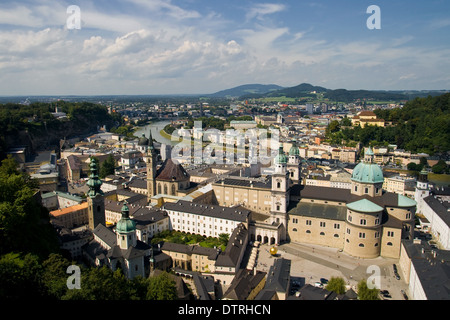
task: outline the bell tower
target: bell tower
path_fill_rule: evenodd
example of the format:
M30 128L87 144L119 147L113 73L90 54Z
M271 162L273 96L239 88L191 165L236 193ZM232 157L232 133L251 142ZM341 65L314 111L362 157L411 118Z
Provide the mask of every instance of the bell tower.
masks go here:
M90 160L90 175L87 184L89 188L87 200L88 204L88 213L89 227L92 231L99 224L106 225L105 216L105 207L103 193L100 188L102 183L98 176L98 163L95 158L91 157Z
M289 182L289 173L287 170L287 157L284 153L282 145L279 148L278 156L274 159L275 169L274 173L272 176L271 199L271 206L270 219L272 223L281 223L283 227L282 233L279 240L286 240L287 218L287 209L289 201L289 193L290 189Z
M156 152L153 144L153 140L152 135L150 129L149 138L147 152L147 162L146 166L147 176L147 192L148 202L152 201L151 200L151 197L156 195L156 183L155 179L156 175Z

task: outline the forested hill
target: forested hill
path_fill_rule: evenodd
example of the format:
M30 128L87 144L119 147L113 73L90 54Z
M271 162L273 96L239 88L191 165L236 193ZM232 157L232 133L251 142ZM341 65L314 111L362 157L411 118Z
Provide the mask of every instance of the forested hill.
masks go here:
M403 108L399 108L387 110L376 110L377 117L387 120L388 125L385 127L367 126L363 128L359 127L348 127L348 119L345 119L340 123L333 121L327 129L327 138L333 143L338 144L343 143L349 145L356 142L361 142L364 146L373 145L384 145L393 144L398 146L398 148L407 150L416 153L426 153L430 155L444 154L450 151L450 92L441 96L422 98L417 98L406 103Z
M119 114L108 114L107 108L103 106L87 102L77 103L57 101L58 111L66 113L67 119L58 119L51 113L55 113L56 103L34 103L29 105L15 104L0 104L0 130L2 133L0 137L0 159L4 158L8 148L18 145L29 145L34 149L58 145L60 139L83 135L96 131L97 126L107 125L108 129L121 119Z
M402 109L380 110L376 111L377 116L388 121L392 121L398 128L397 133L399 140L402 140L404 148L413 152L425 152L431 154L438 153L442 153L450 151L450 92L441 96L422 98L417 98L408 102Z

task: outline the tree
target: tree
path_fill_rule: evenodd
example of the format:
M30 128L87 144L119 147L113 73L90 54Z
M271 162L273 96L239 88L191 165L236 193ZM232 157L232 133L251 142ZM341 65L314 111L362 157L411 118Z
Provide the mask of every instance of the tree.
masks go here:
M379 290L375 288L371 289L368 288L366 280L362 280L358 283L357 288L357 292L359 300L379 300Z
M59 247L55 231L49 222L49 217L48 210L45 208L36 200L35 195L38 190L38 184L28 174L20 172L16 169L17 165L12 158L3 159L0 170L0 254L4 254L10 252L17 252L32 253L37 255L41 258L45 258L52 252L56 252Z
M339 277L331 277L325 289L329 291L332 291L338 294L344 294L345 292L345 282L343 278Z
M45 297L45 293L41 281L41 275L42 269L39 263L39 259L36 255L15 253L7 253L0 258L0 299L27 299L41 297Z
M107 176L115 173L116 162L114 157L113 154L109 154L109 155L106 160L105 160L101 166L99 174L99 177L103 179Z
M177 300L177 291L175 281L170 278L168 272L164 272L159 275L155 276L149 278L147 293L146 299L150 300Z
M58 299L65 295L68 289L67 286L67 279L68 275L66 272L71 263L60 254L50 254L48 258L42 264L43 269L42 276L42 281L45 288L49 296L53 298Z
M129 282L120 270L113 271L106 266L99 268L92 268L88 269L86 268L81 269L81 289L77 289L67 290L67 293L61 298L64 300L128 300L131 298Z
M225 233L221 233L220 235L219 233L219 241L222 246L227 246L229 239L229 234Z
M436 174L440 174L447 173L448 171L448 167L445 161L443 160L439 160L437 164L435 164L432 168L432 172Z

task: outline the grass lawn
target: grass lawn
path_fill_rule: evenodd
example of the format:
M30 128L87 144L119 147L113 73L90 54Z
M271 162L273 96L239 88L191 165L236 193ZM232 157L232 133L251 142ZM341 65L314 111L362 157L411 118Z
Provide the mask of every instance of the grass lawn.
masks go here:
M219 239L220 238L209 237L193 234L189 234L179 231L170 231L166 230L154 236L152 240L151 240L153 244L160 242L166 242L183 244L190 245L198 245L202 247L212 248L216 247L218 248L220 247L223 252L226 246L226 242L228 241L228 237L223 236L223 240Z
M430 182L434 182L436 185L441 186L450 186L450 175L444 174L439 174L429 173L428 175L428 179Z

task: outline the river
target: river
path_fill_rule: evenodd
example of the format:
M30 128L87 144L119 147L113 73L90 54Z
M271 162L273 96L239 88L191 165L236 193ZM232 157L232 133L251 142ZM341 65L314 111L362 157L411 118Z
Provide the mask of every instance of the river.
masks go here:
M134 134L137 137L141 137L143 133L148 139L149 135L149 130L151 130L152 137L158 142L164 144L171 145L173 146L180 142L176 141L172 141L161 135L160 132L166 125L171 123L171 121L158 121L160 122L155 122L145 126L139 128Z

